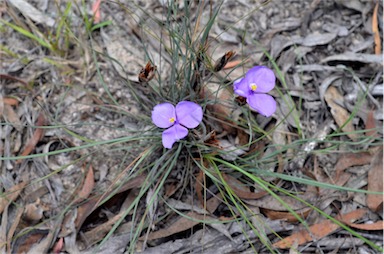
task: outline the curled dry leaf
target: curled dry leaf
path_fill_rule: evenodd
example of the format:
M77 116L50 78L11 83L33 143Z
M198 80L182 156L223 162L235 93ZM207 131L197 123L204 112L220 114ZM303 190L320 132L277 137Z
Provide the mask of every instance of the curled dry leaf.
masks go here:
M35 201L37 202L31 203L26 205L25 208L23 219L27 221L34 222L36 222L42 219L43 215L43 212L47 210L47 207L42 204L41 203L40 199L39 198Z
M146 65L141 70L138 76L139 83L140 82L148 82L153 79L153 78L155 75L157 67L153 65L152 65L150 61L148 61Z
M26 228L24 233L20 233L25 237L21 237L17 238L13 244L12 249L12 253L37 253L39 252L31 252L31 250L39 246L41 245L39 244L45 243L44 239L47 239L48 233L49 235L49 230L37 229L30 229ZM41 252L39 253L44 253L45 252Z
M330 86L327 90L324 96L326 101L328 105L331 109L331 113L338 126L345 132L346 132L348 137L352 139L355 142L358 138L357 134L355 133L355 129L351 120L349 112L344 108L342 107L344 99L342 95L338 92L337 88Z
M228 51L218 60L216 62L214 67L214 71L216 72L221 70L226 66L228 62L236 53L235 51Z
M224 159L229 161L233 161L237 159L238 159L238 157L246 153L245 152L245 151L237 147L229 142L228 140L224 139L217 139L217 147L221 150L220 152L220 156Z

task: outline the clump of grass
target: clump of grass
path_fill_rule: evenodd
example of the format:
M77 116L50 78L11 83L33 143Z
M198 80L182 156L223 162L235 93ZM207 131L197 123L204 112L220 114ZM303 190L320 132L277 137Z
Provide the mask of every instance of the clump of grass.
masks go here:
M123 186L139 176L144 176L143 180L136 197L122 213L120 217L101 241L99 246L105 244L126 219L131 221L131 237L127 252L134 252L140 242L155 225L181 211L170 211L160 218L156 213L156 207L162 205L166 207L166 203L158 200L167 200L165 193L167 180L178 175L179 187L175 195L177 199L194 198L203 195L203 209L208 195L217 196L227 208L223 211L217 210L215 214L231 216L235 222L241 225L244 234L250 230L257 236L257 240L247 236L250 248L273 253L278 252L272 245L272 240L263 234L250 218L256 218L260 215L239 196L225 178L226 174L235 177L243 186L261 189L273 197L306 228L309 228L304 217L289 206L280 196L292 197L362 240L376 250L381 248L350 228L342 224L307 201L299 197L300 192L309 186L355 192L370 193L365 191L318 182L302 177L266 170L275 167L282 168L293 159L290 155L299 150L302 144L313 141L321 143L326 141L305 138L305 133L300 127L300 108L291 96L283 96L282 90L278 88L278 93L290 107L287 114L292 114L297 126L297 139L289 144L275 145L270 138L284 119L269 122L266 126L261 126L254 113L245 108L241 109L241 117L235 121L228 116L213 111L212 105L229 104L233 107L238 107L234 102L220 97L219 91L231 91L233 81L226 75L219 72L222 62L218 62L209 55L209 47L216 47L210 39L209 34L219 12L221 6L211 10L209 22L204 26L199 23L203 11L198 13L195 24L190 24L189 15L181 16L175 3L170 1L164 14L166 20L162 26L163 37L156 37L161 47L160 55L170 60L170 72L168 77L160 77L159 65L157 70L152 66L157 64L151 57L151 53L144 47L143 57L149 61L148 72L144 69L144 78L139 82L126 81L126 87L141 107L138 115L123 110L123 106L110 90L99 63L99 57L104 57L111 61L116 61L97 51L93 46L94 34L110 22L94 25L81 6L77 7L83 18L84 30L82 36L86 36L85 40L76 43L78 37L72 30L70 19L71 4L61 13L55 33L44 37L38 30L28 31L10 22L3 23L44 47L54 54L64 58L69 49L70 44L82 45L84 52L89 52L99 81L107 95L97 107L103 110L134 118L144 130L126 131L127 136L105 140L95 140L77 133L69 125L60 125L56 116L51 116L50 120L57 124L43 128L48 129L61 129L81 144L57 150L23 156L12 156L0 158L4 160L35 159L42 157L74 152L82 154L77 160L61 167L51 174L58 174L73 164L93 163L95 157L104 156L105 150L117 154L114 158L119 160L115 176L109 187L94 191L99 198L96 206L99 207L115 196ZM175 104L184 100L193 101L201 105L205 112L205 119L197 129L190 132L187 139L181 140L170 150L164 149L161 143L161 130L151 124L151 111L157 103L168 102ZM249 142L244 146L254 148L249 153L231 161L223 159L225 155L233 157L230 151L226 151L215 145L216 140L213 133L223 123L249 134ZM314 151L316 153L330 153L346 143L333 139L336 135L346 135L340 131L328 135L325 140L334 145ZM287 88L284 77L275 61L265 51L265 64L273 67L279 78L281 88ZM217 86L216 96L205 96L204 88L213 84ZM63 218L76 204L69 200L60 214ZM118 2L118 6L127 11L127 15L133 15L128 6ZM183 12L188 15L191 3L185 2ZM382 140L371 138L371 146L381 144ZM146 27L145 36L154 36L155 32ZM204 181L200 183L196 176L202 172ZM267 156L262 156L264 150L273 151ZM295 191L296 183L300 184L300 191ZM37 181L42 181L52 175L48 175ZM217 219L214 223L227 223ZM217 191L210 193L213 185ZM256 146L262 142L266 145L260 147ZM57 38L65 31L63 38ZM266 181L269 177L276 181ZM178 23L170 21L181 19ZM118 129L114 125L109 129ZM198 184L202 189L195 188ZM160 22L154 18L153 22Z

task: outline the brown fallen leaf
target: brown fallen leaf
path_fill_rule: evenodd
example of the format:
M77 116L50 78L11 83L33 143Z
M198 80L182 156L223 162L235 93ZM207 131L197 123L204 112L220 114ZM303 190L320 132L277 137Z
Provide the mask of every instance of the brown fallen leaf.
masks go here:
M338 126L345 132L347 132L347 136L353 140L355 142L358 138L357 134L355 133L355 129L351 120L349 112L344 108L341 106L344 100L343 96L338 92L337 88L330 86L326 91L324 96L326 101L328 105L331 109L331 113Z
M8 97L7 97L3 98L4 105L5 104L6 104L10 106L18 106L19 102L17 99Z
M24 182L22 182L18 184L13 186L9 189L4 192L0 197L0 215L4 210L6 206L7 206L14 201L15 201L25 186L27 184Z
M64 238L61 237L55 244L52 250L52 251L54 254L58 254L61 253L64 246Z
M16 211L15 215L12 219L12 224L8 231L7 236L7 249L9 250L8 253L10 253L12 249L12 244L14 240L14 235L16 231L20 225L20 221L24 211L24 207L20 206L19 206Z
M101 202L103 200L110 195L115 190L111 189L109 191L104 194L106 195L95 195L88 198L86 202L80 205L77 210L77 216L75 222L76 230L79 230L86 219L99 205ZM146 176L147 175L143 174L132 179L122 186L121 187L115 194L117 194L126 191L130 189L137 188L141 186L145 180ZM62 228L62 232L64 235L67 230L64 228Z
M231 69L243 63L244 62L240 60L237 60L229 62L224 66L223 70L224 68L224 70L228 69Z
M258 199L243 199L244 203L261 208L267 209L270 210L281 211L285 212L288 211L286 207L281 204L275 197L270 195L267 195L263 197ZM293 197L281 195L278 197L285 202L292 210L296 211L304 209L308 208L306 207L308 206L301 201ZM307 199L311 199L310 195L317 195L313 193L305 193L306 197L303 197L303 195L298 195L299 198L304 198L304 200L310 201Z
M214 66L214 71L216 72L221 70L226 66L228 62L236 53L235 51L229 51L225 53L221 58L217 60Z
M88 198L91 193L93 189L95 184L94 179L94 174L92 165L90 165L86 176L81 190L80 190L78 194L78 198L76 201L76 203L78 203Z
M21 121L19 117L12 107L13 106L7 105L9 104L4 104L4 108L3 113L5 119L10 123L11 123L14 128L20 132L22 131L22 125Z
M251 192L249 188L244 186L244 184L235 178L227 174L223 174L223 177L224 179L230 187L239 198L250 199L258 199L267 195L268 193L267 191L253 192Z
M36 129L33 134L33 135L28 141L23 151L20 156L25 156L30 154L35 148L35 147L39 141L43 136L44 132L44 129L42 128L36 128ZM45 118L43 114L43 113L40 112L36 124L36 126L44 126L45 124ZM24 159L20 159L15 163L19 164Z
M332 233L338 229L339 225L335 224L330 220L324 220L309 227L309 232L306 230L302 230L287 237L273 244L274 247L284 249L290 248L296 241L300 245L301 245L314 240L318 240ZM336 217L336 219L344 223L350 223L362 217L366 214L367 210L365 209L358 209L343 215Z
M141 237L140 240L152 240L166 237L184 231L193 227L198 224L202 221L206 220L208 221L213 220L217 220L217 218L207 215L196 213L198 212L191 211L180 217L174 222L170 224L170 226L148 234ZM216 196L207 201L207 205L211 210L215 210L216 208L221 202L218 203Z
M43 242L49 234L49 230L43 229L45 230L39 229L33 229L35 228L29 229L27 228L23 234L24 237L21 237L17 238L13 244L12 248L11 253L32 253L34 252L30 252L33 247Z
M203 206L204 208L204 202L205 204L203 197L203 185L205 189L206 187L206 182L205 175L203 170L200 170L197 176L196 177L195 188L197 195L197 197L202 208Z
M376 127L377 128L376 122L374 116L374 111L372 110L370 110L367 115L367 118L365 122L366 135L369 136L374 137L378 135L377 131Z
M261 210L269 219L274 220L282 220L293 223L298 221L298 220L293 214L289 212L285 212L277 211L266 209L261 209ZM306 219L309 214L312 210L311 208L306 208L301 211L295 211L302 219Z
M106 222L100 225L99 225L91 230L84 233L84 239L86 239L88 244L91 245L103 239L113 227L122 217L124 215L124 211L121 211L121 212L115 215Z
M383 191L383 148L381 148L373 157L371 164L371 167L368 173L368 191L384 192ZM367 194L367 200L366 198L367 205L371 210L376 212L381 206L383 202L383 194Z
M37 223L40 219L41 220L45 211L49 210L49 208L41 202L40 198L38 198L35 202L31 203L25 205L25 210L23 216L23 220L33 223Z
M344 170L353 166L360 166L365 165L371 162L372 158L372 154L368 152L361 152L359 153L348 153L341 156L337 162L335 166L335 182L337 182Z
M18 82L24 85L25 88L29 88L28 82L25 81L16 77L6 74L4 74L0 73L0 79L6 79Z
M216 219L212 217L207 215L199 214L195 212L189 212L182 217L181 217L176 221L172 223L169 227L161 229L157 231L153 232L150 233L146 239L148 240L152 240L166 237L186 230L191 228L200 223L199 221L206 220L212 220ZM143 236L140 240L144 240Z
M372 20L372 31L374 35L375 49L375 54L380 55L381 53L381 43L380 34L378 26L378 12L379 2L377 2L374 9Z
M379 230L383 230L384 228L384 221L378 221L370 224L366 223L364 224L346 223L349 226L358 229L370 231Z
M97 0L93 3L92 7L93 19L93 23L96 24L100 22L101 20L101 15L100 8L101 0Z

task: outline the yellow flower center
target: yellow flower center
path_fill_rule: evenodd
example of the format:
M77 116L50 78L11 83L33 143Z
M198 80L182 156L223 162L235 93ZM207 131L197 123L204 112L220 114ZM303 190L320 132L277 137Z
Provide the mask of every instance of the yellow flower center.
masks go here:
M250 88L252 91L256 91L257 87L258 86L254 83L253 82L250 86Z
M173 117L172 116L169 120L170 123L174 123L175 122L175 118Z

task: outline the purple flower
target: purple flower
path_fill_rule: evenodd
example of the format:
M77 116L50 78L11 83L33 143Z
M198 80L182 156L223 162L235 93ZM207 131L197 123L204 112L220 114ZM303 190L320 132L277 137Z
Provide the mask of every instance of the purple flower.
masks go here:
M203 115L203 111L201 107L197 104L192 102L186 101L181 101L175 107L170 103L165 103L159 104L155 106L152 112L152 120L155 125L161 128L169 128L162 133L162 142L164 147L170 149L175 142L187 136L188 134L188 128L193 128L197 127L202 120Z
M271 91L274 87L276 78L272 70L264 66L255 66L246 73L245 77L235 81L234 84L234 91L236 94L246 98L247 102L252 109L267 117L271 116L276 110L276 102L273 97L265 93Z

